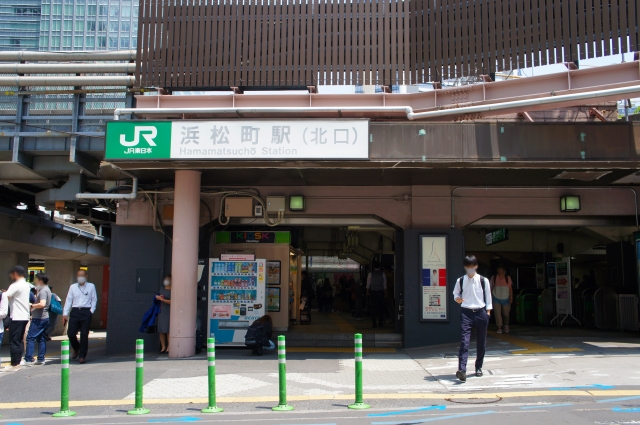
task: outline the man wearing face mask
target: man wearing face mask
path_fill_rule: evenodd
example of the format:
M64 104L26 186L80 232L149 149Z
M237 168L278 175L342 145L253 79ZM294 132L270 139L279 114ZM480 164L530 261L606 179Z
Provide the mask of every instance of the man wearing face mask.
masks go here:
M87 271L80 269L77 273L77 283L72 284L69 290L65 303L63 311L63 325L69 323L67 335L73 350L72 358L75 359L79 357L79 363L85 364L88 350L88 337L92 316L96 309L97 303L97 297L95 286L91 283L87 282ZM80 333L80 343L77 336L78 330Z
M486 346L486 337L490 313L492 309L492 300L489 280L476 273L478 262L476 256L470 255L463 260L466 275L458 279L453 292L455 301L461 305L461 344L459 350L459 365L456 377L462 382L466 382L466 375L469 345L472 328L476 327L476 338L477 356L475 364L475 370L478 377L483 375L482 368Z
M26 351L24 359L21 365L45 365L46 343L45 333L49 326L49 312L52 294L48 286L48 276L42 272L36 275L37 302L31 305L32 319L26 339ZM38 342L38 355L35 361L33 357L35 342Z

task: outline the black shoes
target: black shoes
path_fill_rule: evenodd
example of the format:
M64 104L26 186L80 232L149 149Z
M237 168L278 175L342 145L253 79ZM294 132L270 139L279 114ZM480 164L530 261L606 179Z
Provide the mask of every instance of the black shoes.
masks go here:
M482 369L477 369L476 371L476 375L477 377L481 377L483 376L483 372Z
M462 382L466 382L466 372L462 370L458 370L456 373L456 377Z

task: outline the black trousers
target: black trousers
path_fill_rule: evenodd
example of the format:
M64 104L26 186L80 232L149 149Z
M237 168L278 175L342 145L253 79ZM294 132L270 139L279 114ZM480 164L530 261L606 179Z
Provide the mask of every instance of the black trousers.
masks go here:
M67 334L69 339L70 344L75 352L78 352L80 358L86 358L88 350L88 337L92 316L90 309L86 308L87 309L72 308L70 313L68 330ZM78 341L77 334L80 331L80 341Z
M10 342L10 347L11 365L16 366L20 364L22 356L24 352L24 343L23 341L27 324L28 324L28 321L20 321L12 320L9 328Z
M383 327L384 309L384 290L373 291L373 289L370 293L370 305L371 311L372 323L375 328L376 324L376 320L378 320L378 324Z
M461 342L459 350L459 370L467 371L468 352L470 343L471 331L475 326L476 332L476 342L477 354L475 364L475 370L482 368L485 354L486 344L486 338L489 319L488 313L484 308L473 311L462 307L461 318Z

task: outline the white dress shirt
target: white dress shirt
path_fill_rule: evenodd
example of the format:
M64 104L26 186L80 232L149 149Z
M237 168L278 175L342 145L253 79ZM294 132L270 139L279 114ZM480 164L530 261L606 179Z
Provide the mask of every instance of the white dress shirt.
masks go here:
M65 302L63 312L63 316L68 316L71 309L74 308L89 308L92 314L95 312L97 304L97 296L94 284L87 282L82 285L75 283L70 286Z
M485 308L487 310L492 310L492 300L490 284L488 278L483 278L484 282L480 282L480 275L476 273L474 276L470 277L467 275L457 280L453 291L454 299L459 297L463 299L461 306L464 308L475 309ZM461 294L460 287L461 279L464 279L463 289ZM486 300L483 299L483 293L482 284L484 284Z
M29 296L31 288L24 278L20 278L9 286L8 290L2 297L9 297L9 302L11 319L15 321L29 321L30 317L30 300Z
M9 299L6 295L7 294L3 294L1 299L0 302L0 320L5 319L8 313ZM4 327L0 322L0 333L4 332Z

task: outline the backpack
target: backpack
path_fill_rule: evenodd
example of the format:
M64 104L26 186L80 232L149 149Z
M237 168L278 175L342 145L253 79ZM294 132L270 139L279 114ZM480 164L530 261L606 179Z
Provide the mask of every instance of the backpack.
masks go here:
M477 274L480 278L482 284L483 296L483 301L485 302L485 306L487 302L486 299L486 295L485 280L486 278L481 275ZM464 279L465 276L461 276L463 277L459 278L460 284L460 293L461 295L463 291Z
M52 294L50 302L49 311L49 312L53 314L60 315L63 313L63 309L61 304L53 294Z
M259 354L262 354L262 347L270 345L266 329L262 323L254 322L249 327L245 336L245 346L255 349L253 350Z

